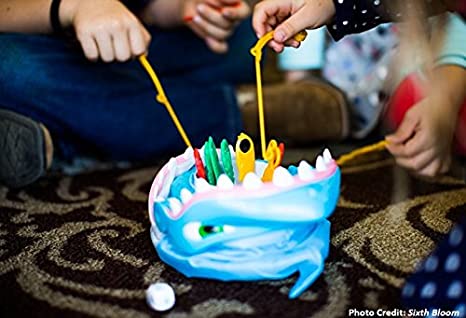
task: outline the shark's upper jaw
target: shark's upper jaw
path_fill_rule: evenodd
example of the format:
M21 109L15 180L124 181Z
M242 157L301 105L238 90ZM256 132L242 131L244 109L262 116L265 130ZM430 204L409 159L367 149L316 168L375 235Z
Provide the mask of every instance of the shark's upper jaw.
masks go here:
M195 204L198 200L214 199L220 196L224 198L235 197L240 197L245 198L257 196L259 194L262 196L285 191L308 184L317 183L329 177L336 172L337 166L331 155L329 150L325 149L321 155L317 156L315 168L306 161L301 161L293 174L287 169L280 166L275 169L272 182L262 182L259 176L255 173L248 173L241 184L235 184L224 174L219 177L216 186L211 185L204 179L193 176L185 188L182 188L176 196L170 196L170 189L175 178L189 171L194 165L194 161L189 158L192 153L192 149L188 149L184 154L171 161L167 165L168 169L164 172L165 177L157 194L151 189L151 196L149 204L149 210L152 211L154 202L165 206L167 213L171 218L176 219L183 215L190 205ZM259 161L256 164L256 171L263 171L266 164Z

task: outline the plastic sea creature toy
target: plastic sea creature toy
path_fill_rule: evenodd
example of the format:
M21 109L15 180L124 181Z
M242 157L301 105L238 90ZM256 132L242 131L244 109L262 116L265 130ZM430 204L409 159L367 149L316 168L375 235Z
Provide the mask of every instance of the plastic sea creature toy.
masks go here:
M238 145L239 151L234 152L232 146L228 145L229 151L225 151L225 140L222 149L214 149L215 155L210 154L213 141L209 141L199 152L204 166L216 166L218 176L213 185L197 173L198 166L193 149L189 148L181 155L172 159L160 170L151 187L149 198L149 214L151 222L151 237L161 260L187 276L231 281L283 279L299 271L299 278L289 293L290 298L297 297L310 286L321 273L329 250L330 236L330 223L327 219L336 207L340 186L340 170L328 151L317 157L315 168L304 160L297 166L275 166L271 181L261 181L263 174L270 168L266 160L253 160L253 168L248 167L251 159L249 149L241 149L241 143L246 137L241 134ZM235 184L227 173L232 166ZM240 171L246 171L244 178L240 178ZM205 154L209 154L207 160L216 162L206 163ZM231 161L231 166L223 164Z

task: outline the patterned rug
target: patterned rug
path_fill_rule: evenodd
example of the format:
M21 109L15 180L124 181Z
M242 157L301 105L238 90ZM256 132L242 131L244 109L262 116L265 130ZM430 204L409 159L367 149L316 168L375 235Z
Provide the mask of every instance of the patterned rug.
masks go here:
M153 282L166 281L176 290L176 305L171 311L163 313L163 317L347 317L349 309L400 308L399 294L406 277L415 270L417 263L429 254L437 243L466 210L466 188L463 182L447 177L434 180L420 180L395 167L392 160L386 157L380 156L342 168L342 195L338 207L331 218L332 226L331 250L324 273L299 299L289 301L287 294L296 277L278 281L226 283L201 279L188 279L160 262L150 241L147 211L147 193L158 166L90 172L74 176L51 176L26 189L16 191L0 188L0 317L145 317L161 315L148 308L145 299L145 289Z

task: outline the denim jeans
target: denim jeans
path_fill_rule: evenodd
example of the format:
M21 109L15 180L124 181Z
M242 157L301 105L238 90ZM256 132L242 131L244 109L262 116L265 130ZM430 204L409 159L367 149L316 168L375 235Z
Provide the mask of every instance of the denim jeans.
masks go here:
M107 158L118 160L150 160L162 155L171 155L182 150L185 146L165 108L155 100L156 92L150 79L137 60L124 63L91 62L86 59L77 43L50 35L9 34L0 34L0 107L28 116L44 124L49 130L57 148L69 156L78 153L91 151ZM150 29L152 36L148 58L159 76L168 97L194 146L199 148L208 136L213 136L218 143L222 137L232 142L242 127L234 86L239 83L251 82L254 76L253 60L248 51L256 40L249 21L243 21L229 41L229 53L221 55L211 52L203 41L186 28L170 30Z

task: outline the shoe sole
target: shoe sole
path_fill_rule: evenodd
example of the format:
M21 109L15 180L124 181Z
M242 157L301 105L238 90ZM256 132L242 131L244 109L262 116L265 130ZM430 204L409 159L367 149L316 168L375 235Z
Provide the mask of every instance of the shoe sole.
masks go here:
M24 116L5 110L0 110L0 182L11 188L17 188L25 186L35 181L44 174L46 165L45 152L45 144L44 135L42 129L38 123Z

